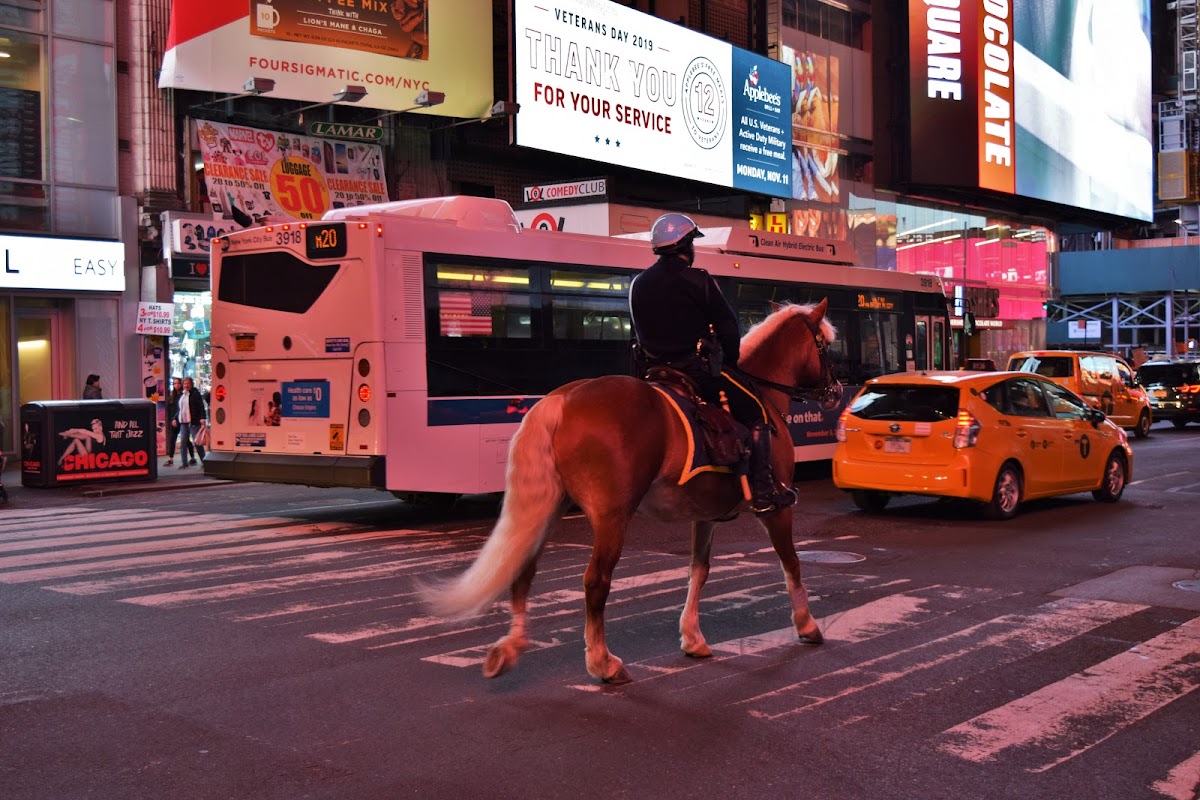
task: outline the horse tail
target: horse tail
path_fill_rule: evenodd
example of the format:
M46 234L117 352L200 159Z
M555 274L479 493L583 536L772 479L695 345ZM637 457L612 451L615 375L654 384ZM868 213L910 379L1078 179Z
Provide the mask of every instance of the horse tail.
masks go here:
M422 587L420 593L432 612L439 616L457 618L479 615L514 582L531 559L536 557L565 495L565 491L554 461L552 437L562 417L563 395L552 394L539 401L528 413L511 442L506 475L506 488L499 518L483 547L470 567L458 577L445 582Z

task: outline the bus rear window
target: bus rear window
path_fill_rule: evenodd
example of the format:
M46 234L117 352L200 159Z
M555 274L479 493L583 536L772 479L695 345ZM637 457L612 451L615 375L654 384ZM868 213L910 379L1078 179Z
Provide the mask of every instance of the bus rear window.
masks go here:
M327 263L316 266L308 264L286 251L229 256L223 259L217 299L225 302L265 309L295 313L304 313L316 302L340 269L340 264Z

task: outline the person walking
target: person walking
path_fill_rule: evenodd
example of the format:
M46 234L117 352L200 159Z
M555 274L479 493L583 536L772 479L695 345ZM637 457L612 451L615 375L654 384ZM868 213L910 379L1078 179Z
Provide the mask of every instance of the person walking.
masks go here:
M179 419L180 402L183 392L183 380L176 376L172 381L172 387L167 397L166 404L167 427L166 436L167 459L164 466L172 466L177 444L180 440L181 430ZM194 461L194 448L190 447L192 443L189 438L189 447L186 451L180 448L180 462L186 464L189 460Z
M102 390L100 384L100 376L96 374L89 374L86 379L85 386L82 393L82 399L87 400L94 400L103 399Z
M181 438L180 451L181 469L196 464L195 454L202 462L205 456L205 448L199 443L194 444L196 435L204 428L206 418L203 398L195 386L192 378L188 377L182 380L182 393L179 399L178 419Z

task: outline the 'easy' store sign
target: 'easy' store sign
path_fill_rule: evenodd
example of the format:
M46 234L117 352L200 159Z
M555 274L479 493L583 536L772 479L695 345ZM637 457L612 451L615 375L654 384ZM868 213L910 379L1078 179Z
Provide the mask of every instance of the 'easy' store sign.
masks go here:
M82 291L122 292L125 288L124 259L125 248L122 243L113 241L21 236L0 236L0 289L24 289Z

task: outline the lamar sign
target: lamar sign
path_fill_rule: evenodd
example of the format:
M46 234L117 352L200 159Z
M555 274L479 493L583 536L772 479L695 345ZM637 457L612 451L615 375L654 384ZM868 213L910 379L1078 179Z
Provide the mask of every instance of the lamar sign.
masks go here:
M321 122L320 121L309 124L308 133L313 136L375 142L382 141L383 133L383 128L378 126L359 125L340 123Z

